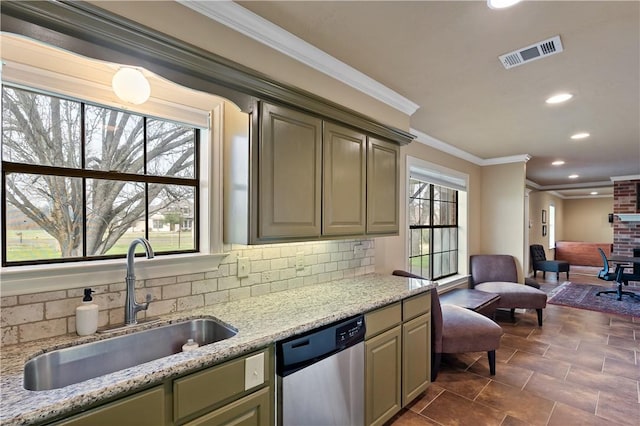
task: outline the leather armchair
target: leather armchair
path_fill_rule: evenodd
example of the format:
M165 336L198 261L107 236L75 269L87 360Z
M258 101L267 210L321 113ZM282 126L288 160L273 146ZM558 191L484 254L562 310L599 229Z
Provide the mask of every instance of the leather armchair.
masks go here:
M515 259L509 255L474 255L470 257L471 287L481 291L499 294L498 308L506 308L511 310L511 318L515 319L515 308L535 309L538 317L538 325L542 327L542 309L546 307L547 296L544 292L533 287L518 283L517 269Z
M431 289L432 341L431 374L431 382L436 380L438 374L442 353L487 352L490 374L494 376L496 372L495 357L495 350L499 347L503 330L498 324L481 314L455 305L440 304L437 288ZM393 275L424 279L419 276L402 270L394 270Z

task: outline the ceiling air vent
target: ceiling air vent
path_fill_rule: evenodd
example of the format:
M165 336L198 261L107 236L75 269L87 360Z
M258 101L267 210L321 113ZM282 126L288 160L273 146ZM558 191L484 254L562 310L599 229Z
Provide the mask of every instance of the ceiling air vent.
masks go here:
M503 66L508 69L548 56L564 51L561 43L560 36L556 36L551 38L500 56L499 59Z

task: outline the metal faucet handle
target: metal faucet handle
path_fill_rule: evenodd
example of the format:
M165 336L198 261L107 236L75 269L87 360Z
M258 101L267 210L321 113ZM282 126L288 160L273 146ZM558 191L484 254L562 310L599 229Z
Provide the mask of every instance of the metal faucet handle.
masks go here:
M147 306L152 300L153 299L151 294L149 292L146 296L146 300Z

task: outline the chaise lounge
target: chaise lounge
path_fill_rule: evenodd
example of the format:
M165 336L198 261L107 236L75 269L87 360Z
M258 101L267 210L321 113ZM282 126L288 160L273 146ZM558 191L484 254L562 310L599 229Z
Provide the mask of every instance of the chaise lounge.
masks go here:
M560 272L565 272L567 280L569 279L570 264L566 261L554 260L547 260L545 250L543 246L538 244L530 245L530 253L534 278L536 277L538 271L542 271L544 279L546 276L546 272L556 272L556 278L559 282L560 276Z

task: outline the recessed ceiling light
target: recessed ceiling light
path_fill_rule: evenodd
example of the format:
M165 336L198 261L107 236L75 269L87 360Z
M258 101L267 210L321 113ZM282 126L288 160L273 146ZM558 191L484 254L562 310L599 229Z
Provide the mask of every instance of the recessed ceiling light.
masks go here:
M590 134L585 132L580 132L582 133L577 133L571 136L571 139L578 140L578 139L582 139L586 138L590 136Z
M556 160L558 161L553 161L551 164L555 166L565 165L565 161L561 160Z
M522 0L487 0L487 4L489 8L494 9L501 9L509 7L515 5L515 4L520 2Z
M546 99L546 103L551 104L556 104L568 101L570 99L574 96L573 95L568 93L561 93L550 97Z
M598 195L598 192L597 191L594 191L590 192L590 195Z
M571 174L573 175L569 175L568 178L571 179L575 179L579 177L579 175L575 174Z

